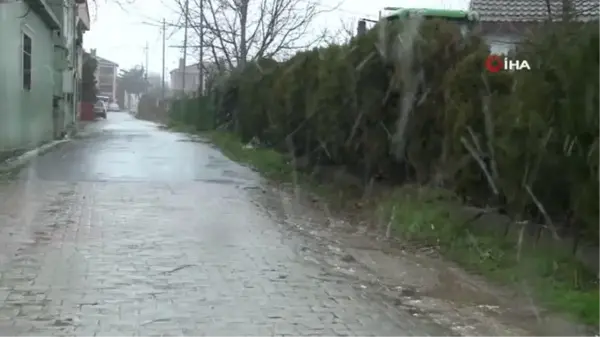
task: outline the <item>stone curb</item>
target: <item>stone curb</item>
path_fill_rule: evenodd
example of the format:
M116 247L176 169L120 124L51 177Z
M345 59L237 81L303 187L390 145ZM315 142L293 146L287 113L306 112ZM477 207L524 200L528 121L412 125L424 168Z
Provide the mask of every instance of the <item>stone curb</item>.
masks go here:
M4 173L20 168L24 166L30 161L34 158L48 152L52 150L61 144L71 141L71 139L63 139L61 140L57 140L50 142L26 152L23 154L9 159L1 163L0 164L0 173Z
M6 173L22 167L29 163L34 158L50 151L60 145L68 142L76 138L87 126L89 122L78 121L76 128L69 133L67 135L64 139L55 140L28 151L18 156L6 160L0 163L0 173Z

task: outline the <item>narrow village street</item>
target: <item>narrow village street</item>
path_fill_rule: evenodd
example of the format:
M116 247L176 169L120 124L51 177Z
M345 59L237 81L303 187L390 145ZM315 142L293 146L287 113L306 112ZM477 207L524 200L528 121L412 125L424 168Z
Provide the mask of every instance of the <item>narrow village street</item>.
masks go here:
M107 119L89 123L75 139L63 143L52 151L33 159L14 179L0 179L0 335L113 336L235 336L330 335L349 336L464 335L581 335L580 328L554 316L539 321L526 301L515 301L441 261L406 253L388 255L380 250L382 242L372 241L360 232L346 234L344 220L331 218L310 203L306 204L285 191L271 188L257 173L225 157L216 147L201 138L164 129L155 123L139 120L124 112L112 112Z
M108 120L93 123L76 139L34 160L15 181L3 182L0 188L0 332L4 335L334 335L426 335L451 333L439 325L421 320L364 297L351 284L343 282L324 282L317 277L321 271L316 265L307 262L300 249L305 239L292 233L253 202L247 188L261 183L256 173L229 160L209 144L193 141L184 135L162 130L153 123L137 120L126 113L110 113Z
M411 2L371 1L367 2L210 0L26 0L0 1L0 90L0 336L599 336L599 155L599 0L474 0Z

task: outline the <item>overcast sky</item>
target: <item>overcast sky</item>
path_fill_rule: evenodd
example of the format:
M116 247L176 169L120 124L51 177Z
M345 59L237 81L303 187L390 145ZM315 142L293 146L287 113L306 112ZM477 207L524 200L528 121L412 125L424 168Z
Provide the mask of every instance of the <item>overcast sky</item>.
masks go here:
M137 65L145 64L145 45L148 44L148 52L149 70L153 73L161 73L162 61L162 44L160 22L164 17L167 22L177 22L178 16L174 0L106 0L96 0L97 5L93 5L94 1L88 0L90 5L91 23L91 29L84 35L84 48L89 51L92 47L96 49L99 56L117 63L121 69L127 69ZM342 20L351 22L361 17L376 18L379 10L387 6L425 8L467 9L469 0L344 0L337 10L323 14L318 24L324 24L336 28ZM177 67L178 60L182 55L181 49L170 46L182 45L183 38L183 29L167 28L166 69L167 73ZM328 9L339 4L341 0L321 0L322 9Z

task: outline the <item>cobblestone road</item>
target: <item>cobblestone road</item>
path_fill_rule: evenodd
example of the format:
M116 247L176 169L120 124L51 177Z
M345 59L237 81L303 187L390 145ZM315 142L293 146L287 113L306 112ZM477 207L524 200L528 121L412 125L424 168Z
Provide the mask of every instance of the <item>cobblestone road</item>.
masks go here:
M188 140L185 136L161 130L151 123L136 120L123 113L112 113L108 119L89 126L85 135L34 161L18 181L3 183L0 188L0 332L4 335L392 335L416 335L447 334L446 330L430 322L421 321L364 297L349 283L323 281L318 279L319 267L305 261L299 249L300 240L255 205L243 187L256 184L259 179L253 172L230 161L209 145Z

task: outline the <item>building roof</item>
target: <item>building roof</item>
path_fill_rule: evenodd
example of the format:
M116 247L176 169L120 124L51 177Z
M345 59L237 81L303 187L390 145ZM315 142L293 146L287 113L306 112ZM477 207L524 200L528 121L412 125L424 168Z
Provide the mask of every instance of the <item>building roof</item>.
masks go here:
M191 74L195 73L199 73L199 63L194 63L196 64L189 65L185 67L185 72ZM178 72L181 70L178 68L176 68L172 70L171 69L170 73Z
M98 56L96 56L96 60L97 60L99 64L102 64L114 66L118 66L118 64L109 60L103 58Z
M49 28L54 30L56 29L60 29L61 25L60 21L59 21L51 8L45 1L39 0L25 0L26 4L37 14L39 15L42 20Z
M84 30L89 30L91 26L90 25L90 16L89 12L88 1L84 0L84 2L76 5L77 7L77 18L76 20L77 24L83 26Z
M480 21L485 22L537 22L546 20L548 17L548 10L546 1L542 0L471 0L469 9L478 12ZM598 0L570 0L574 9L576 20L581 21L591 21L598 20L599 16L599 4ZM563 4L564 0L550 0L552 17L556 18L562 15Z

